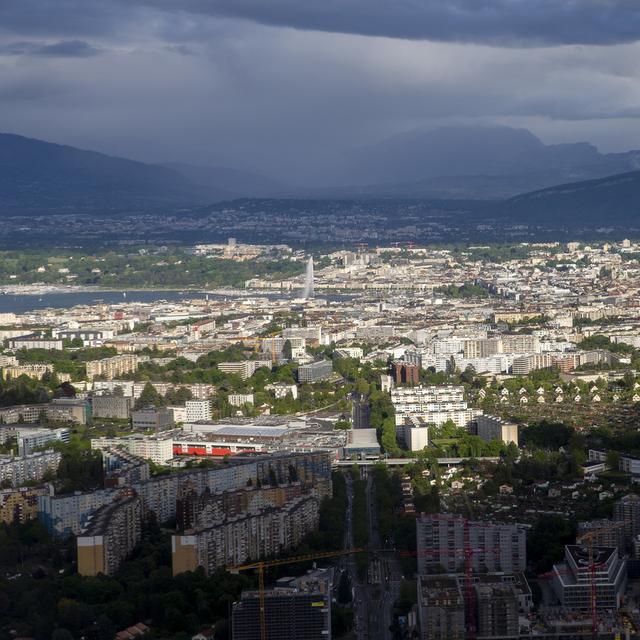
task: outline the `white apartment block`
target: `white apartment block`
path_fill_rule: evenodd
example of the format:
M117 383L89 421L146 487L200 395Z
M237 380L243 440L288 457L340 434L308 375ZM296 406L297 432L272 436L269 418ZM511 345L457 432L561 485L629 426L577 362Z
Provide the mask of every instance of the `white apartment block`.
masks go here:
M168 438L154 437L138 435L132 435L132 436L118 437L111 438L107 437L96 438L91 440L91 449L102 450L114 448L120 448L124 449L133 455L145 459L150 460L156 464L160 465L164 464L173 457L173 438Z
M94 512L102 506L111 502L117 497L118 491L113 489L83 493L77 492L73 494L68 494L56 496L46 495L38 497L38 517L53 537L62 538L72 535L79 535Z
M254 404L254 394L229 394L228 401L231 406L241 407L245 404Z
M42 452L34 453L22 457L0 456L0 484L6 481L10 483L14 487L19 487L30 481L40 481L47 472L55 472L61 460L61 453L52 451L46 451Z
M190 400L185 402L186 417L184 422L189 422L208 421L212 419L212 415L211 402L208 400Z
M252 376L257 369L264 366L270 366L270 362L258 360L246 360L248 361L228 362L218 363L218 369L223 372L226 373L239 375L243 380L245 380Z
M65 428L51 429L35 427L17 427L16 434L18 445L18 451L19 455L24 456L29 454L36 448L41 447L52 441L56 441L69 442L71 431L69 428Z
M449 573L464 571L467 561L466 548L474 549L471 560L474 571L514 573L524 571L526 567L526 530L523 525L467 521L461 516L449 514L423 515L416 520L417 530L418 574L426 574L433 571ZM429 556L420 553L429 550Z
M469 408L464 398L464 387L460 385L429 385L431 386L398 387L391 390L391 401L395 408L396 426L404 425L406 418L420 418L423 422L439 426L451 419L458 427L465 427L483 411Z

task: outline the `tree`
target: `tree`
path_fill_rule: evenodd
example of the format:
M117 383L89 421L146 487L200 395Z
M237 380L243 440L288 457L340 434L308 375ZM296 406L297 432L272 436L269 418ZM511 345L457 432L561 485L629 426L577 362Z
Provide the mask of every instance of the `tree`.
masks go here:
M475 369L470 363L460 375L461 382L469 384L473 383L476 373Z
M152 382L147 382L141 394L137 400L134 407L137 410L150 406L159 407L163 405L163 399L162 397L151 383Z
M292 358L292 346L291 342L288 338L284 343L282 348L282 352L283 356L286 360L291 360Z
M608 451L606 455L606 463L609 468L615 470L619 470L620 457L620 453L616 451Z

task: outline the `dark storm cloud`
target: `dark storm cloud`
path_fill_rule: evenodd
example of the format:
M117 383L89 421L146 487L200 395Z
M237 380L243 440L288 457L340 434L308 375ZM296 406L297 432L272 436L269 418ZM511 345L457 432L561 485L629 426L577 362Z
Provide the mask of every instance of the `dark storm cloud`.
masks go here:
M526 46L572 44L618 44L640 40L640 0L1 0L0 5L0 30L18 33L45 34L49 33L85 35L116 34L122 29L126 29L148 9L175 15L197 14L244 19L267 25L299 29L406 39L478 43L508 46Z
M76 57L81 58L90 57L101 53L101 49L93 46L86 42L79 40L69 40L52 43L24 42L11 42L0 46L0 55L19 56L69 57Z
M123 11L125 5L116 0L0 0L0 32L39 35L59 34L63 36L91 36L114 32L128 19L130 11ZM136 2L132 0L131 5L135 6Z
M252 20L263 24L301 29L397 38L480 43L510 46L522 46L570 44L611 44L632 42L640 39L640 2L636 0L267 0L137 0L151 6L171 11L184 11Z
M304 184L324 181L321 173L348 149L366 146L394 134L456 122L503 123L530 128L548 141L595 141L610 149L640 148L640 67L640 0L275 0L0 0L0 120L5 130L152 162L175 161L247 168Z

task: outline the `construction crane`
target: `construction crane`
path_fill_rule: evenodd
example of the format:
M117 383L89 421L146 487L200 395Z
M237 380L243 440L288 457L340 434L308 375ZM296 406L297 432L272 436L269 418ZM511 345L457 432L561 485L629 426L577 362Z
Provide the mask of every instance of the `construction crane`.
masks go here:
M470 548L468 542L468 537L465 537L465 548L455 550L421 550L416 552L404 551L399 552L401 557L448 556L456 556L464 558L465 568L465 576L464 581L465 593L464 598L467 617L467 632L466 636L467 640L474 640L477 632L473 587L473 556L478 553L492 553L499 556L500 548Z
M470 519L451 514L432 514L432 518L446 522L455 521L461 521L463 526L463 544L462 548L451 550L422 550L416 553L406 552L406 555L414 555L418 556L429 555L456 555L464 557L465 563L464 581L465 593L465 601L468 619L467 626L467 640L475 640L477 631L476 614L474 603L473 560L474 555L481 553L499 556L501 549L489 547L472 548L470 537ZM480 522L474 522L474 527L482 527L491 528L491 525Z
M594 557L593 552L594 542L603 534L624 528L625 524L624 521L581 534L576 538L576 542L587 547L590 577L590 604L592 619L592 635L594 639L598 637L598 629L599 623L598 618L597 593L596 572L599 565L594 562Z
M243 571L253 570L257 570L259 583L259 608L261 640L267 640L264 577L265 569L277 566L281 566L322 559L354 554L365 551L365 549L357 548L338 551L324 552L265 561L258 561L237 566L228 567L229 572L236 574Z

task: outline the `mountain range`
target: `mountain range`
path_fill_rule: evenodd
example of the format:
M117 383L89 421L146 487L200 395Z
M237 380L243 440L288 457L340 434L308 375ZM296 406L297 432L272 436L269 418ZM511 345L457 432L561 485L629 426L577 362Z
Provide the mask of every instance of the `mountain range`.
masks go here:
M587 143L546 145L530 131L502 126L448 126L425 132L415 131L394 136L374 145L355 150L343 158L339 166L340 173L350 186L339 189L343 194L351 189L372 197L398 197L401 193L406 197L500 199L562 183L593 179L624 172L640 169L640 151L630 151L625 153L601 154L594 145Z
M358 149L337 159L332 171L324 174L328 184L343 184L310 189L292 187L271 177L234 168L197 166L181 163L149 164L10 134L0 134L0 215L41 215L67 213L103 214L107 213L172 212L237 198L409 198L452 200L494 200L496 213L518 220L557 222L562 218L589 222L638 219L640 196L640 151L604 155L588 143L546 145L527 130L504 127L444 127L429 132L398 135L371 147Z
M534 221L541 224L552 225L559 223L576 226L606 226L629 224L640 224L640 170L594 180L565 184L513 197L502 204L500 210L502 215L513 221Z

